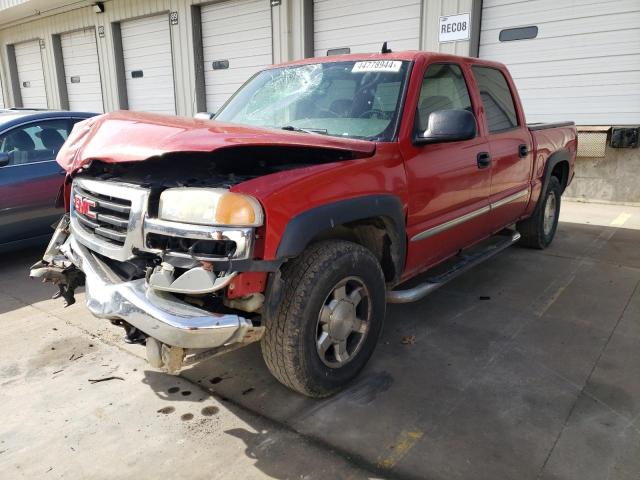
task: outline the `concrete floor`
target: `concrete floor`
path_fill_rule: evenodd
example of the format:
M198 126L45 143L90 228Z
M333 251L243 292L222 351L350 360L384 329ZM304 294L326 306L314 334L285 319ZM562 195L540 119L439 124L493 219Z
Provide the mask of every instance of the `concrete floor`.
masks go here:
M416 304L390 306L381 343L361 376L344 392L319 402L293 394L267 374L257 344L196 366L176 378L153 371L142 362L143 348L122 343L120 330L85 313L80 295L78 304L64 310L60 302L47 299L52 290L26 278L26 268L41 253L33 249L0 259L0 404L5 412L0 427L0 477L123 478L135 475L204 478L333 478L522 479L640 479L640 208L564 202L558 235L552 247L543 252L513 247ZM92 384L87 380L109 376L124 378Z

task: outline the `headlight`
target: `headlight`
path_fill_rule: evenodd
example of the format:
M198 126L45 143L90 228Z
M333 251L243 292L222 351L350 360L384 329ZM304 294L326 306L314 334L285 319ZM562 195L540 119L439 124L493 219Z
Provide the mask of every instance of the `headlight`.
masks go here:
M159 204L159 217L164 220L205 225L250 226L261 226L263 222L263 211L258 201L250 196L230 192L226 189L210 188L170 188L161 193Z

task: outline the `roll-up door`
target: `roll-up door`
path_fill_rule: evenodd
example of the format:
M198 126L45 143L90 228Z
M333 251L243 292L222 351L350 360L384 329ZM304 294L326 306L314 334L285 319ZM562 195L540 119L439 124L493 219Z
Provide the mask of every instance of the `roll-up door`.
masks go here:
M344 53L379 52L384 41L388 42L389 48L395 51L420 49L421 0L398 0L393 2L386 0L314 0L314 42L315 56L324 56L330 53Z
M513 76L529 122L573 120L582 125L640 124L640 13L638 0L575 0L571 2L559 2L555 0L533 0L527 1L483 0L479 57L505 63Z
M27 108L48 108L40 44L39 40L26 42L17 44L14 47L19 84L22 101L22 107Z
M266 0L231 0L202 6L201 12L204 70L207 111L214 112L248 79L255 73L272 62L272 31L270 2Z
M164 14L132 20L122 21L121 26L122 44L128 104L130 110L144 111L160 113L175 114L175 100L170 29L168 15Z
M84 30L62 34L60 37L61 43L66 85L70 110L94 112L103 112L103 101L96 42L95 30L92 28Z

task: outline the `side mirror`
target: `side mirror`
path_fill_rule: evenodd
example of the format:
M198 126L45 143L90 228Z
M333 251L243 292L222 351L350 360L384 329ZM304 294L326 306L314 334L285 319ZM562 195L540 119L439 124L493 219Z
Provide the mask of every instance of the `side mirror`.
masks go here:
M210 120L214 118L215 114L216 113L206 112L199 112L194 115L194 118L202 120Z
M470 112L466 110L451 110L440 110L432 112L429 117L427 130L421 135L417 136L414 140L414 144L418 145L441 142L448 142L466 140L476 137L476 123L475 116Z
M0 167L8 165L10 161L10 154L6 152L0 152Z

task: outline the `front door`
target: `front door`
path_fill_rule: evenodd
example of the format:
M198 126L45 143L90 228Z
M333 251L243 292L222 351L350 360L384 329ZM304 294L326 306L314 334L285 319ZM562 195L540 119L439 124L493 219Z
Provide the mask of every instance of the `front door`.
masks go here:
M532 171L531 136L523 118L519 118L508 82L503 73L498 69L487 67L473 66L472 71L483 103L491 153L492 175L490 193L491 212L490 219L492 230L496 231L511 224L523 214L528 203Z
M421 271L488 235L488 198L491 175L490 163L484 161L489 155L489 144L479 132L475 138L463 141L422 145L412 145L404 150L409 189L409 206L407 226L408 242L407 275ZM454 63L436 63L426 67L416 110L414 135L427 129L429 115L436 110L459 109L471 111L478 119L477 106L472 104L463 67Z
M67 119L37 121L13 128L0 136L0 151L9 153L9 164L0 167L0 244L19 242L49 235L53 233L51 226L64 211L54 206L64 179L64 172L55 160L57 153L66 139L71 127L71 120Z

